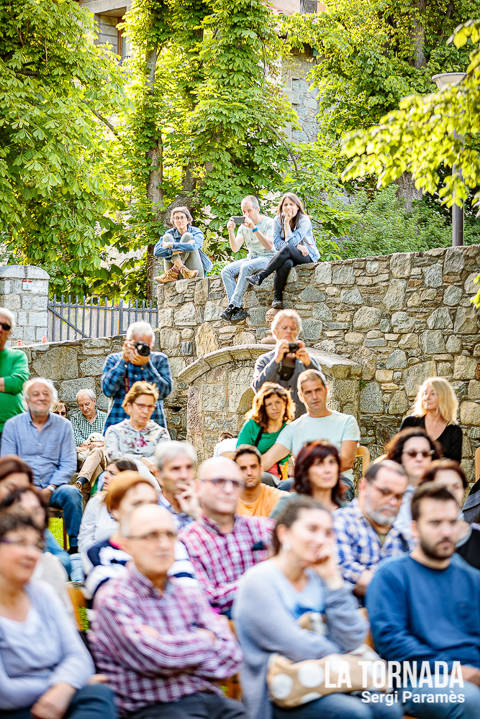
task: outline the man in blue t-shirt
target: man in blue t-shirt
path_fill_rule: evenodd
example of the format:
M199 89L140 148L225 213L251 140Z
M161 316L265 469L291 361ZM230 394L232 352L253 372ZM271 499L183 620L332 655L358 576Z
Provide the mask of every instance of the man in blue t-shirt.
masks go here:
M403 700L405 712L420 719L464 719L480 717L480 572L468 565L455 553L459 508L453 496L442 483L433 482L421 485L412 497L412 533L419 543L410 555L386 561L379 567L368 588L366 601L375 648L387 661L404 663L403 674L405 679L407 664L417 677L415 681L404 681L403 690L397 693ZM440 674L442 670L438 662L443 662L457 683L435 680L435 669Z

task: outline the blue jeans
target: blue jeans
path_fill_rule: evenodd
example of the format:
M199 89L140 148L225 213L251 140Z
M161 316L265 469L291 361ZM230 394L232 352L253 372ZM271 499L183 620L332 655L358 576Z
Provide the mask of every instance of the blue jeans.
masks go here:
M273 719L402 719L403 715L402 705L398 703L387 706L383 703L369 703L363 702L360 696L338 693L333 693L310 702L301 706L288 710L273 706Z
M160 703L148 706L128 714L130 719L248 719L243 704L216 693L204 691L195 693L182 697L176 701Z
M248 285L246 277L265 268L270 260L272 256L266 256L253 259L243 259L235 261L229 264L221 270L221 276L228 298L229 304L239 307L242 307L242 300Z
M469 682L465 682L463 688L457 687L452 689L446 688L436 688L409 689L403 690L412 692L412 697L404 701L404 712L420 719L478 719L480 716L480 688ZM449 696L453 694L458 696L463 695L464 700L462 703L449 701L442 702L438 701L434 703L421 703L421 695L433 695L438 696L443 694ZM417 697L416 701L413 700Z
M78 535L82 517L82 495L79 489L70 484L63 484L56 489L53 493L50 500L50 505L55 508L62 509L67 533L68 534L70 547L74 547L78 546Z
M86 686L76 692L64 716L64 719L100 719L117 719L117 712L115 706L113 693L107 686L99 684ZM29 707L13 710L0 710L0 719L33 719Z

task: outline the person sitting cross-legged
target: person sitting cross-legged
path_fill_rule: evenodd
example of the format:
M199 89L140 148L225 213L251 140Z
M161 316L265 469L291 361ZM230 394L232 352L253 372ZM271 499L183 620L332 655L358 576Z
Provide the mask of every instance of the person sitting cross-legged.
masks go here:
M8 420L5 424L2 438L1 455L17 455L29 464L34 474L34 483L51 506L62 510L70 545L69 552L73 554L78 552L78 536L82 513L82 496L80 490L69 483L76 471L76 451L71 423L66 419L51 412L51 408L58 397L51 380L37 377L28 381L24 388L24 397L27 407L27 411Z
M154 256L164 258L164 274L153 279L160 283L165 283L178 280L180 276L185 279L190 279L194 277L203 278L211 269L213 265L207 255L203 252L202 247L204 240L204 236L201 230L193 225L193 219L189 209L185 206L178 206L173 208L170 214L170 221L173 226L164 234L154 247Z
M459 507L452 493L438 481L426 483L417 488L411 500L412 532L417 542L412 552L383 563L376 572L367 591L366 603L370 620L372 636L377 650L387 661L401 664L404 682L398 690L398 696L406 713L419 719L477 719L480 715L480 572L467 564L455 551L458 533ZM410 684L408 677L413 675L414 681Z
M204 594L198 587L186 589L169 574L173 564L177 534L174 518L168 510L158 506L149 505L136 508L122 520L120 527L121 541L132 560L123 574L100 590L95 601L95 614L89 639L98 669L107 676L109 685L114 691L121 714L133 719L243 719L247 716L241 704L225 697L218 683L237 671L241 661L241 653L226 621L212 611Z
M244 444L237 447L233 458L242 473L244 484L237 507L237 513L245 516L268 517L281 499L289 494L276 488L262 483L262 473L261 454L256 447Z
M106 466L106 458L104 449L103 430L107 414L96 408L96 397L94 391L87 388L81 390L77 393L76 398L80 411L72 415L71 420L77 451L77 457L80 464L80 468L76 482L76 486L82 490L86 487L88 495L92 483Z
M200 465L197 482L197 492L202 513L200 519L189 524L180 533L179 538L185 546L190 558L197 578L203 587L212 606L219 612L229 616L239 579L247 569L266 558L271 539L272 520L262 517L245 517L237 514L237 505L244 483L240 468L231 460L224 457L215 457L207 460Z

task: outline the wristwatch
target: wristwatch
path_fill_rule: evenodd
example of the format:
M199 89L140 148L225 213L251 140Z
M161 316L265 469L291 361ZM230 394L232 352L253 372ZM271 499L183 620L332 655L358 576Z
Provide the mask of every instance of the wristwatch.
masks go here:
M51 484L47 486L47 489L52 491L53 492L55 491L56 487L55 485Z
M252 232L255 233L258 231L258 227L256 226L252 228Z

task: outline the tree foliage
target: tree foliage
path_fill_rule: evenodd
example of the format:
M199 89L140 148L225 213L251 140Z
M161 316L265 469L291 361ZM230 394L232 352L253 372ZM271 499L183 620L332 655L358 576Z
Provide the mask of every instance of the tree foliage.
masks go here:
M85 275L100 270L102 253L113 224L108 212L112 209L112 187L107 146L115 137L99 116L106 117L119 107L123 95L121 74L117 63L107 49L94 46L90 15L71 0L5 0L0 7L0 219L3 241L13 261L42 265L51 275L53 289L67 286L74 291L83 291L86 286Z

